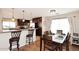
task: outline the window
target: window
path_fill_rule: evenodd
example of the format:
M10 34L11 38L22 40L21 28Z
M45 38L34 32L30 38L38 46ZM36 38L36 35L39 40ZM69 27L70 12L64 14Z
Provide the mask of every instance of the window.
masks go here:
M58 19L52 20L51 28L51 32L54 33L56 33L57 30L63 30L63 33L65 33L69 32L69 27L70 29L69 25L68 18L63 18L65 19Z
M16 27L16 25L15 21L11 21L11 18L10 20L6 19L8 20L3 20L3 29L8 29L6 30L11 29L12 29Z

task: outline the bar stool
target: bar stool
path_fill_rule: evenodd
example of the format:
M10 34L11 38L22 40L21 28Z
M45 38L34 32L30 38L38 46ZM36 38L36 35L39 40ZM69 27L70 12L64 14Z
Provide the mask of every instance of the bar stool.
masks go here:
M10 44L9 48L10 52L12 50L12 46L16 44L13 43L16 43L18 51L19 49L19 42L21 31L12 31L11 34L11 38L9 40L9 44Z
M30 43L28 44L30 45L32 39L32 44L33 42L33 37L34 29L29 29L28 31L28 35L26 35L26 43ZM28 40L30 42L27 42L27 38Z
M67 35L66 40L63 44L63 49L66 49L66 51L69 51L69 45L70 41L69 43L71 35L68 31Z

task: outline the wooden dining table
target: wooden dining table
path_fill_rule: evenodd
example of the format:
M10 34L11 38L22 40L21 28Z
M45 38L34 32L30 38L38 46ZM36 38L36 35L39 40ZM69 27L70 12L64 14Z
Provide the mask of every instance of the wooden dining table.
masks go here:
M56 34L54 35L47 35L51 37L53 38L51 38L53 42L57 43L58 47L59 45L59 50L62 51L63 49L63 44L66 42L65 46L66 44L65 48L66 46L66 51L70 50L69 49L68 42L66 38L67 36L67 34L59 35L60 34ZM42 49L43 39L41 37L40 42L40 51L42 51Z

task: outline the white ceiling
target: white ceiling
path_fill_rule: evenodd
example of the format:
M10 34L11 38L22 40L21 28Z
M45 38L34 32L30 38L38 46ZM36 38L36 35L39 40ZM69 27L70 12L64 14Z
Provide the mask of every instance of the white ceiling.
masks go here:
M22 10L25 10L25 14L24 12L25 18L29 18L28 19L32 17L45 16L53 16L53 13L52 15L49 11L52 9L55 9L57 14L54 14L56 15L63 14L75 11L78 11L79 9L77 8L14 8L14 14L15 18L22 18L23 17L23 13ZM1 14L2 12L2 17L7 17L12 16L12 8L0 8Z

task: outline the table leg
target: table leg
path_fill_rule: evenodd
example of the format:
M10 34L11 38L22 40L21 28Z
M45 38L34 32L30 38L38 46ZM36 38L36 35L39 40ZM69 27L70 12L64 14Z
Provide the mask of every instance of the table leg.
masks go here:
M42 51L42 38L40 36L40 51Z

